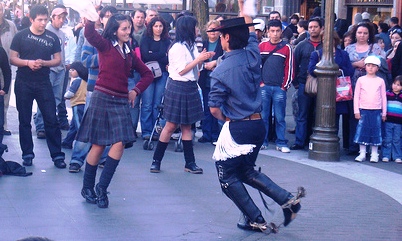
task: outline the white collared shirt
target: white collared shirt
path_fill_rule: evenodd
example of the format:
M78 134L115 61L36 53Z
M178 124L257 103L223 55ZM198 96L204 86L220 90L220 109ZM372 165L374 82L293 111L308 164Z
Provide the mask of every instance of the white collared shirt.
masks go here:
M170 49L168 53L169 65L168 69L169 75L170 78L174 80L181 81L194 81L197 79L194 75L193 69L182 75L179 74L188 64L194 60L185 44L183 43L175 43ZM196 59L199 54L199 53L195 45L193 47L193 52Z

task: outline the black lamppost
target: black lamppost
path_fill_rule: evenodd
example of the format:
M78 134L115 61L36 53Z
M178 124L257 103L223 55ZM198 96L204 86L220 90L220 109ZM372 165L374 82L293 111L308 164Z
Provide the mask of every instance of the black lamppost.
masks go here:
M313 133L310 138L308 158L323 161L339 161L340 155L339 138L337 134L337 130L335 121L336 117L336 78L339 73L339 67L334 61L333 50L334 2L336 0L327 0L325 4L326 8L325 13L325 26L324 31L323 54L321 60L317 65L315 72L318 78L318 91L316 105L315 127L313 129Z

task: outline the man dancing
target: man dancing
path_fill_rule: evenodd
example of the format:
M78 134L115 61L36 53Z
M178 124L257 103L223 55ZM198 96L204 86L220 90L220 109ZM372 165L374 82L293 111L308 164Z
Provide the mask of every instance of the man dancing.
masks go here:
M304 196L304 188L295 197L287 191L280 187L264 174L254 169L257 156L265 136L264 122L261 118L261 94L259 90L259 84L261 80L261 57L251 17L246 15L243 10L244 0L239 0L240 17L221 21L221 26L209 31L221 31L220 41L225 52L223 60L211 74L211 90L208 103L212 114L218 119L226 121L221 131L213 157L216 161L216 166L221 187L224 193L231 199L244 215L246 221L236 225L242 229L264 231L269 228L260 211L249 195L243 183L250 185L268 196L282 206L285 219L284 226L288 225L295 217L300 208L300 197Z

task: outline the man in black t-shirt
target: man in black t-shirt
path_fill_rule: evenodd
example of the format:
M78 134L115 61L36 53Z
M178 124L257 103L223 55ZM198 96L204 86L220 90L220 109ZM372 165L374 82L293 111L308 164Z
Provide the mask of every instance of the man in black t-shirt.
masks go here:
M49 77L50 67L59 66L61 59L61 48L59 38L53 33L45 29L48 19L48 11L44 6L36 5L30 11L30 19L32 23L30 27L19 32L15 36L11 45L10 56L11 64L18 67L15 83L16 106L18 111L19 123L20 144L22 151L23 166L32 166L32 161L35 156L33 150L33 143L31 129L31 121L33 100L35 99L42 112L45 125L45 130L48 134L47 143L54 165L59 168L65 168L65 155L61 150L61 132L58 126L56 115L56 104Z

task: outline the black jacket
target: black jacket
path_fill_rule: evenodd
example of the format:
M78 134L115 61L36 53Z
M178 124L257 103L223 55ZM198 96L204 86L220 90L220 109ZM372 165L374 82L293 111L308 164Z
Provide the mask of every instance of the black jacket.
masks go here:
M315 48L309 39L305 39L305 40L299 43L296 47L294 52L295 76L296 76L294 80L293 81L293 85L296 86L300 83L305 84L306 82L308 70L308 66L310 61L310 56L313 51L317 50L322 49L322 43L321 43Z

